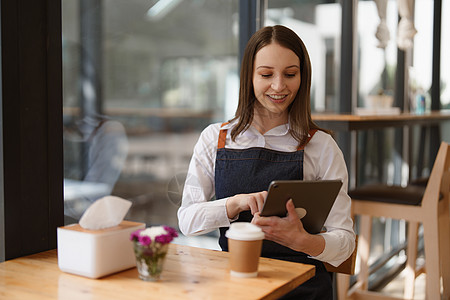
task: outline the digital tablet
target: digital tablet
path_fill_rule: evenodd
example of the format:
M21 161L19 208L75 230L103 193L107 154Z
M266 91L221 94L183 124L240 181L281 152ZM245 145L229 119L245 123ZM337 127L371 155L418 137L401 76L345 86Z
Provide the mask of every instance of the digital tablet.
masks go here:
M325 180L313 181L292 180L272 181L268 189L268 194L265 200L260 216L274 216L285 217L287 213L286 206L286 202L290 199L292 199L298 214L302 221L304 227L306 231L312 234L319 233L322 229L326 219L332 207L342 185L342 180Z

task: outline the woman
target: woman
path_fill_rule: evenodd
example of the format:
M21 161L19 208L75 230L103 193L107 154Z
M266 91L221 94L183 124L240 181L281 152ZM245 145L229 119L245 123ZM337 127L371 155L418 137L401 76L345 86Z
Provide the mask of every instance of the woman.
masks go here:
M263 27L252 36L246 47L242 63L239 102L235 117L225 124L212 124L203 131L195 147L184 189L181 207L178 212L180 230L186 235L198 235L220 228L219 243L223 250L227 250L227 241L224 234L232 221L249 221L261 227L266 235L262 252L262 256L316 265L316 276L282 298L305 299L332 299L331 275L325 271L322 260L336 266L349 257L353 250L355 237L350 212L350 199L347 193L347 172L342 153L330 135L316 126L311 118L310 105L311 66L307 51L301 39L291 30L283 26ZM274 217L262 217L258 214L262 208L269 184L273 180L320 180L339 179L344 183L325 223L326 232L314 235L305 231L290 200L287 204L288 216L284 218ZM216 200L210 201L214 196Z

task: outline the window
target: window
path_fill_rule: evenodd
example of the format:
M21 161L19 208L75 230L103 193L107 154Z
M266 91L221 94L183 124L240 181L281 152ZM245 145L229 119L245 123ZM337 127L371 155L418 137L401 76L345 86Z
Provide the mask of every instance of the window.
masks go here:
M136 221L144 222L148 225L165 224L176 228L178 223L176 212L180 204L182 187L194 145L201 131L210 123L223 121L233 117L238 98L238 1L165 1L129 0L84 1L62 0L63 36L64 138L64 193L66 223L77 221L92 201L109 194L127 199L133 202L127 218Z
M396 38L398 19L397 5L395 1L388 1L385 9L383 21L382 20L375 1L358 1L358 107L370 107L372 103L369 103L370 96L382 93L392 96L394 95L395 81L395 75L397 63L397 40ZM380 22L383 22L386 26L385 28Z
M277 24L284 25L295 31L304 42L310 56L312 67L311 102L312 112L330 111L337 112L339 107L339 95L338 91L339 83L339 73L341 25L341 6L338 2L332 1L310 1L300 2L272 0L268 2L268 8L265 17L265 25L273 25Z
M429 110L431 105L431 94L430 92L432 80L432 73L433 59L432 55L433 47L433 4L428 1L419 0L415 2L414 20L417 33L414 39L415 46L413 56L411 80L412 104L413 108L416 108L418 104L415 100L417 95L420 94L424 95L426 102L426 109ZM441 72L446 72L444 67Z

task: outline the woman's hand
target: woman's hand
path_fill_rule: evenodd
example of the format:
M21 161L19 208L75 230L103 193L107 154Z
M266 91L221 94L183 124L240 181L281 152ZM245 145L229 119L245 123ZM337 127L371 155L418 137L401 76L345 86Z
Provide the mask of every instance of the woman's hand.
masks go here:
M229 197L226 203L226 207L228 216L231 219L238 215L242 211L250 210L253 216L256 213L261 211L265 200L267 195L267 191L263 191L255 193L247 194L239 194L232 197Z
M286 208L288 213L287 216L282 218L274 216L268 217L261 217L259 213L255 213L253 218L252 223L260 227L265 234L265 238L290 248L296 251L303 252L312 256L316 256L323 252L325 245L325 241L323 237L319 235L311 235L305 230L302 223L295 210L295 207L292 200L289 200L286 204Z

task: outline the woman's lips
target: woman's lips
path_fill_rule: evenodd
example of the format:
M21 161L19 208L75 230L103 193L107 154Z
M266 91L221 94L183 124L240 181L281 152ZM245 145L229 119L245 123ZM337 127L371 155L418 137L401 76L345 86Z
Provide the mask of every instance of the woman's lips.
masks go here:
M287 98L287 95L267 95L270 100L275 103L280 103L284 102Z

